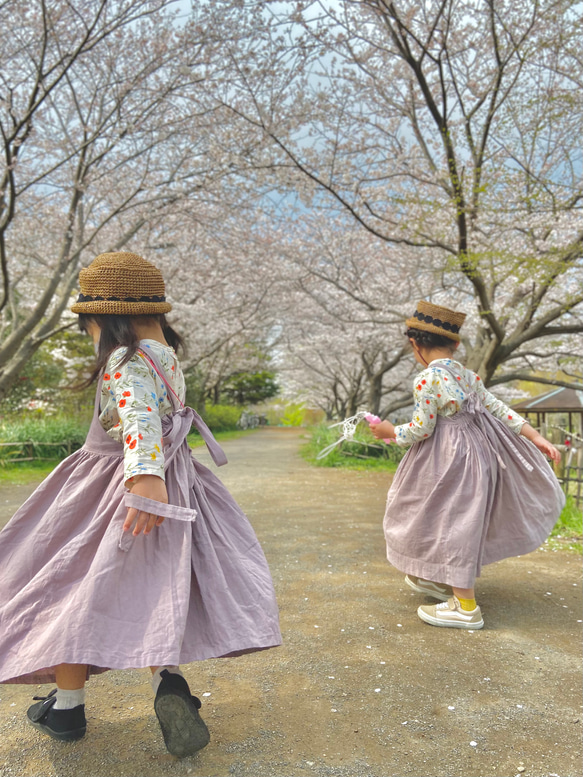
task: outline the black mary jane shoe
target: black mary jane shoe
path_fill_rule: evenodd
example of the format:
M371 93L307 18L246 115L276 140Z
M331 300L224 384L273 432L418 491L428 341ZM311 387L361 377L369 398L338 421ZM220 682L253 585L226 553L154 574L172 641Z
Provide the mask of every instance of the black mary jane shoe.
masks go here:
M34 704L28 709L27 714L30 723L37 729L59 741L74 741L84 737L86 730L85 705L79 705L72 709L62 710L53 709L56 699L57 689L53 689L47 697L32 697L39 702Z
M199 699L191 694L187 681L180 675L164 670L160 673L162 678L155 698L154 707L162 732L168 752L177 757L182 758L190 756L206 746L210 740L208 728L198 713L202 703Z

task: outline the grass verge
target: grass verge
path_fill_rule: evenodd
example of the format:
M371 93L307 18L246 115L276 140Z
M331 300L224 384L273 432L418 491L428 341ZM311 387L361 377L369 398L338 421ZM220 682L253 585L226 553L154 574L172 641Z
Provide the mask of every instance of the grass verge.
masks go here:
M44 479L57 465L61 461L61 457L48 461L16 462L12 463L8 462L0 466L0 485L23 485ZM252 434L257 430L236 430L217 432L213 435L218 442L235 439ZM195 432L188 435L188 443L193 448L199 447L205 444L199 434Z
M247 430L230 430L213 432L213 436L219 443L225 441L236 439L255 433L259 429L249 429ZM193 448L199 447L205 445L204 441L198 432L194 431L187 436L188 444Z
M43 480L56 466L59 462L59 460L27 462L7 464L6 466L0 466L0 486L5 485L24 485Z
M583 554L583 511L577 508L574 498L569 496L562 512L545 545L551 550L557 549L574 551Z
M374 471L395 472L399 462L405 451L395 445L388 446L384 443L377 441L362 423L357 429L354 438L354 442L343 442L341 447L336 445L324 458L318 460L318 454L326 447L340 439L341 433L340 427L330 429L325 423L311 428L306 436L308 441L301 449L301 455L309 463L315 466L340 468L356 471ZM360 458L366 454L368 458Z
M35 455L35 458L60 460L83 445L89 428L89 420L59 414L54 416L6 419L0 422L0 442L14 444L0 446L0 465L7 466L19 466L26 463L12 460Z

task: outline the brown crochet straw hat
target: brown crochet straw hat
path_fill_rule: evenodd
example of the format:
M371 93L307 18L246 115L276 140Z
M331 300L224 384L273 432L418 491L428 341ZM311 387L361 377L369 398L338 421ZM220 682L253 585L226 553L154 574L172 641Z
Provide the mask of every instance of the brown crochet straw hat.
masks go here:
M75 313L122 315L150 315L168 313L172 307L170 303L166 302L164 281L160 272L155 266L137 254L126 252L111 252L98 255L88 267L80 271L79 280L81 292L76 303L70 309Z
M406 327L430 332L444 336L457 342L460 341L459 331L466 317L466 313L456 312L446 307L435 305L426 301L422 300L417 303L417 308L412 318L406 319Z

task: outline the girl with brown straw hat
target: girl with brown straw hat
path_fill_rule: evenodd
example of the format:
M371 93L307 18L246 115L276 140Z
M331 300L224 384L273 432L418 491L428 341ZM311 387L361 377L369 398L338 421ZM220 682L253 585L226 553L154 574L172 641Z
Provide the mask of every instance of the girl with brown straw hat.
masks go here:
M160 270L140 256L127 252L102 254L80 273L81 293L72 310L79 314L80 328L89 333L97 346L97 363L89 382L97 381L95 412L85 445L60 464L15 515L0 535L0 563L4 572L0 592L0 683L56 683L57 688L28 708L28 719L40 731L63 742L81 738L86 732L84 683L90 675L112 669L151 667L154 705L168 752L180 757L191 755L209 742L209 732L199 713L200 701L193 696L178 665L208 658L223 657L277 646L281 641L273 584L264 556L250 524L220 481L191 455L186 438L193 425L200 432L217 467L227 460L200 415L184 405L185 382L176 353L182 342L163 315L170 310Z
M545 455L559 462L560 452L518 415L485 389L479 375L466 368L453 357L460 340L460 330L466 315L422 300L412 317L406 320L408 338L417 362L424 367L414 382L414 411L410 421L397 427L388 421L369 425L377 439L392 438L401 446L410 446L397 471L388 494L384 525L388 560L406 575L406 583L417 592L441 600L441 604L419 606L418 616L430 625L477 630L485 624L475 598L474 585L483 565L511 556L522 555L536 549L549 535L564 505L565 498Z

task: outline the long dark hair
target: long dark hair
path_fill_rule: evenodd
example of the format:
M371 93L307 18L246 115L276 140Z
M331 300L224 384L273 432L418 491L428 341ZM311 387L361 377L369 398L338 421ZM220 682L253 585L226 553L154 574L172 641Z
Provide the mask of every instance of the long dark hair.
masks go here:
M146 324L156 322L160 324L165 339L177 352L179 348L184 349L184 342L182 337L169 325L164 314L152 315L143 315L79 314L79 329L83 332L87 332L89 323L95 323L100 329L100 337L95 368L88 379L80 384L79 388L86 388L99 378L106 365L110 355L117 347L126 347L127 351L119 366L123 366L135 355L140 342L134 327L134 322Z
M418 346L431 349L434 348L443 348L449 350L453 353L455 350L457 342L446 336L423 330L412 328L408 328L406 332L407 339L412 339L416 342Z

